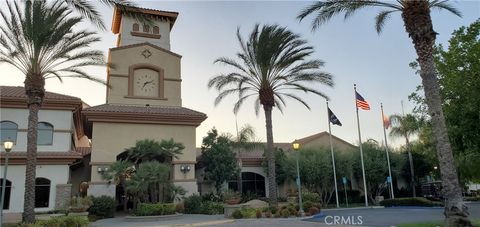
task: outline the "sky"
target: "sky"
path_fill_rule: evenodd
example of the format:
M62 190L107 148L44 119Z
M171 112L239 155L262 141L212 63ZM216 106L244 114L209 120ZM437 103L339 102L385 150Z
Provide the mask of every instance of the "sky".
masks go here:
M183 56L181 62L182 80L182 102L185 107L206 113L209 117L197 129L197 146L201 145L202 137L214 126L220 131L236 135L236 119L240 128L247 123L254 127L259 140L266 141L265 119L262 112L256 117L253 105L253 99L243 105L237 116L233 114L234 97L227 98L217 106L213 104L218 91L207 89L207 83L210 78L222 72L229 72L231 69L221 65L214 65L213 61L220 57L232 57L240 48L235 34L238 26L243 37L250 33L256 23L263 24L277 24L285 27L298 34L316 49L310 59L320 59L327 62L322 70L333 74L335 84L333 88L322 86L317 87L330 97L330 107L344 126L332 126L332 134L354 144L358 144L358 138L353 83L357 83L357 91L370 103L371 111L360 110L360 120L362 141L372 138L382 143L383 135L380 102L384 105L385 114L402 113L402 99L405 113L411 112L413 104L408 101L408 97L421 82L419 76L409 67L409 63L415 60L416 56L413 46L405 31L399 13L394 14L385 25L383 31L379 36L374 27L374 18L379 9L363 9L346 21L339 15L313 33L310 26L311 16L300 22L295 18L301 10L313 2L307 1L136 1L140 7L179 12L178 18L171 32L171 51ZM325 99L316 95L298 93L311 107L310 111L294 100L288 100L283 114L275 109L273 115L273 133L275 142L290 142L317 133L328 130L328 125ZM437 42L447 46L452 32L461 26L467 26L480 17L480 1L451 1L463 14L462 19L446 11L432 11L434 29L438 33ZM106 87L93 82L77 79L67 79L62 83L50 78L46 84L47 91L76 96L91 106L104 104ZM108 30L99 32L102 41L92 46L108 55L108 49L115 46L116 36L110 30L113 9L94 2L99 7ZM5 64L0 64L0 85L23 86L24 76L14 68ZM88 68L89 73L101 79L106 79L106 68ZM81 25L82 29L99 31L91 24L86 22ZM389 143L399 147L404 140L389 138ZM1 0L0 7L5 10L5 2Z

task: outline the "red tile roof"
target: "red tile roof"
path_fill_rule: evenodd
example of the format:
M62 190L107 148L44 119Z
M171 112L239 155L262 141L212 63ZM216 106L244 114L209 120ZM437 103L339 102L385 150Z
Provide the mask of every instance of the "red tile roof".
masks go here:
M65 152L49 152L40 151L38 152L37 153L37 158L82 158L82 155L78 153L73 151ZM13 151L9 153L9 157L12 158L26 158L27 152L19 152L17 151L13 152ZM5 152L1 152L0 156L3 160L6 154Z
M5 99L26 99L27 97L25 93L25 88L20 86L0 86L0 97L2 100ZM45 94L45 102L52 101L64 101L81 102L81 99L76 97L46 91Z
M203 113L186 108L182 107L172 106L152 106L154 105L146 106L131 105L111 104L104 104L97 106L91 107L83 110L83 113L87 115L91 113L119 113L140 114L144 114L149 115L147 114L158 115L171 115L191 117L205 117L207 116Z

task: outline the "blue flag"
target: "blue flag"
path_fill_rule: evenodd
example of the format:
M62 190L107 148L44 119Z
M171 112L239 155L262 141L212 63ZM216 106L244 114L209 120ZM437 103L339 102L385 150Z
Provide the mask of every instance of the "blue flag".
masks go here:
M332 124L342 126L342 124L336 116L330 109L329 107L328 110L328 115L329 119Z

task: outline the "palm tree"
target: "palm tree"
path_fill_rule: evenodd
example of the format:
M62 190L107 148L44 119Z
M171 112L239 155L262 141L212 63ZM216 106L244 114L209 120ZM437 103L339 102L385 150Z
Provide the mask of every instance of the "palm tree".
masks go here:
M276 106L281 112L286 103L286 98L291 98L298 101L308 108L308 104L298 96L290 91L297 91L310 92L325 97L323 93L309 86L314 83L318 83L329 86L333 86L332 76L319 70L324 63L319 60L305 60L314 52L312 46L307 45L306 41L285 28L277 25L265 25L261 27L257 24L245 42L237 29L237 37L242 50L236 54L237 59L224 57L216 59L214 63L221 63L233 67L235 71L225 74L221 74L210 79L207 87L216 89L220 93L215 100L215 105L219 104L225 97L231 94L238 94L238 99L234 106L233 110L236 114L242 105L249 97L255 97L255 112L258 116L260 105L262 105L265 114L267 141L267 146L269 202L273 206L277 205L277 185L275 179L275 160L273 144L272 111Z
M73 0L63 0L66 5L88 19L92 23L102 30L106 30L106 26L101 17L101 13L98 10L93 3L97 1ZM139 14L134 14L134 9L130 8L129 10L125 10L126 8L136 6L133 2L129 0L99 0L98 2L110 7L118 7L121 9L123 9L122 12L141 21L148 21L147 19Z
M155 160L161 162L171 162L173 158L178 158L178 155L181 155L183 150L186 147L181 143L176 143L173 139L167 140L163 140L160 142L153 140L146 139L144 140L140 140L136 142L135 146L127 149L125 151L126 156L121 158L125 160L131 160L136 165L142 162L150 161Z
M390 132L390 136L397 137L401 137L405 138L406 149L408 154L410 168L411 184L412 189L413 197L416 197L416 188L413 160L411 150L410 137L419 132L420 128L420 123L415 116L411 114L408 114L404 116L398 115L394 115L390 116L390 122L392 122L392 127Z
M10 64L22 72L25 76L24 86L27 97L27 103L29 110L27 140L27 154L23 220L30 223L35 221L34 209L35 193L35 175L37 148L37 134L38 112L43 102L45 93L45 80L49 78L57 78L61 81L65 77L83 78L103 83L103 81L90 76L82 69L86 66L93 66L106 65L102 52L88 49L89 45L100 40L94 33L83 30L75 32L71 29L81 22L83 18L70 16L70 10L57 1L48 4L44 1L25 1L23 9L16 0L14 3L7 2L7 8L0 11L2 23L0 27L0 63Z
M390 17L392 13L400 12L403 20L405 29L412 41L418 56L417 60L420 66L420 72L429 114L432 118L432 122L436 144L437 152L439 159L445 197L447 198L445 210L446 221L447 226L452 226L460 224L463 222L469 223L467 207L463 203L462 195L454 162L453 154L449 140L444 116L441 104L441 99L439 90L438 75L433 55L435 41L437 33L434 31L430 13L431 9L444 9L458 16L462 16L460 12L448 3L448 0L402 0L390 1L368 0L321 0L307 7L296 17L301 20L310 15L315 14L312 24L312 29L315 30L321 25L329 21L334 15L343 14L346 19L359 10L370 7L378 7L382 8L375 18L377 32L380 33L386 20Z
M127 179L131 178L131 177L135 170L134 165L131 161L120 160L110 165L110 166L107 171L102 173L102 177L107 180L113 180L115 184L116 185L120 185L122 188L124 193L123 204L123 208L125 212L127 209L127 200L128 202L127 196L126 183Z

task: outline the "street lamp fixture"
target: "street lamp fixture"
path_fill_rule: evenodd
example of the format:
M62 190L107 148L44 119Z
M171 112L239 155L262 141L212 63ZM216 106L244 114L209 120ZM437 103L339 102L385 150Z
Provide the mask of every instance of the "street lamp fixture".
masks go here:
M8 164L9 158L9 154L12 149L13 145L14 145L14 141L9 138L6 139L8 140L3 141L3 145L6 153L5 158L5 162L2 181L2 186L0 202L0 227L3 221L3 211L4 203L6 188L6 183Z
M305 213L304 213L302 201L301 188L301 184L299 168L299 153L300 145L297 140L295 140L292 145L293 148L296 152L296 161L297 175L297 179L296 181L298 189L299 205L299 211L301 216L304 216Z
M439 168L436 166L433 167L435 171L436 170Z

